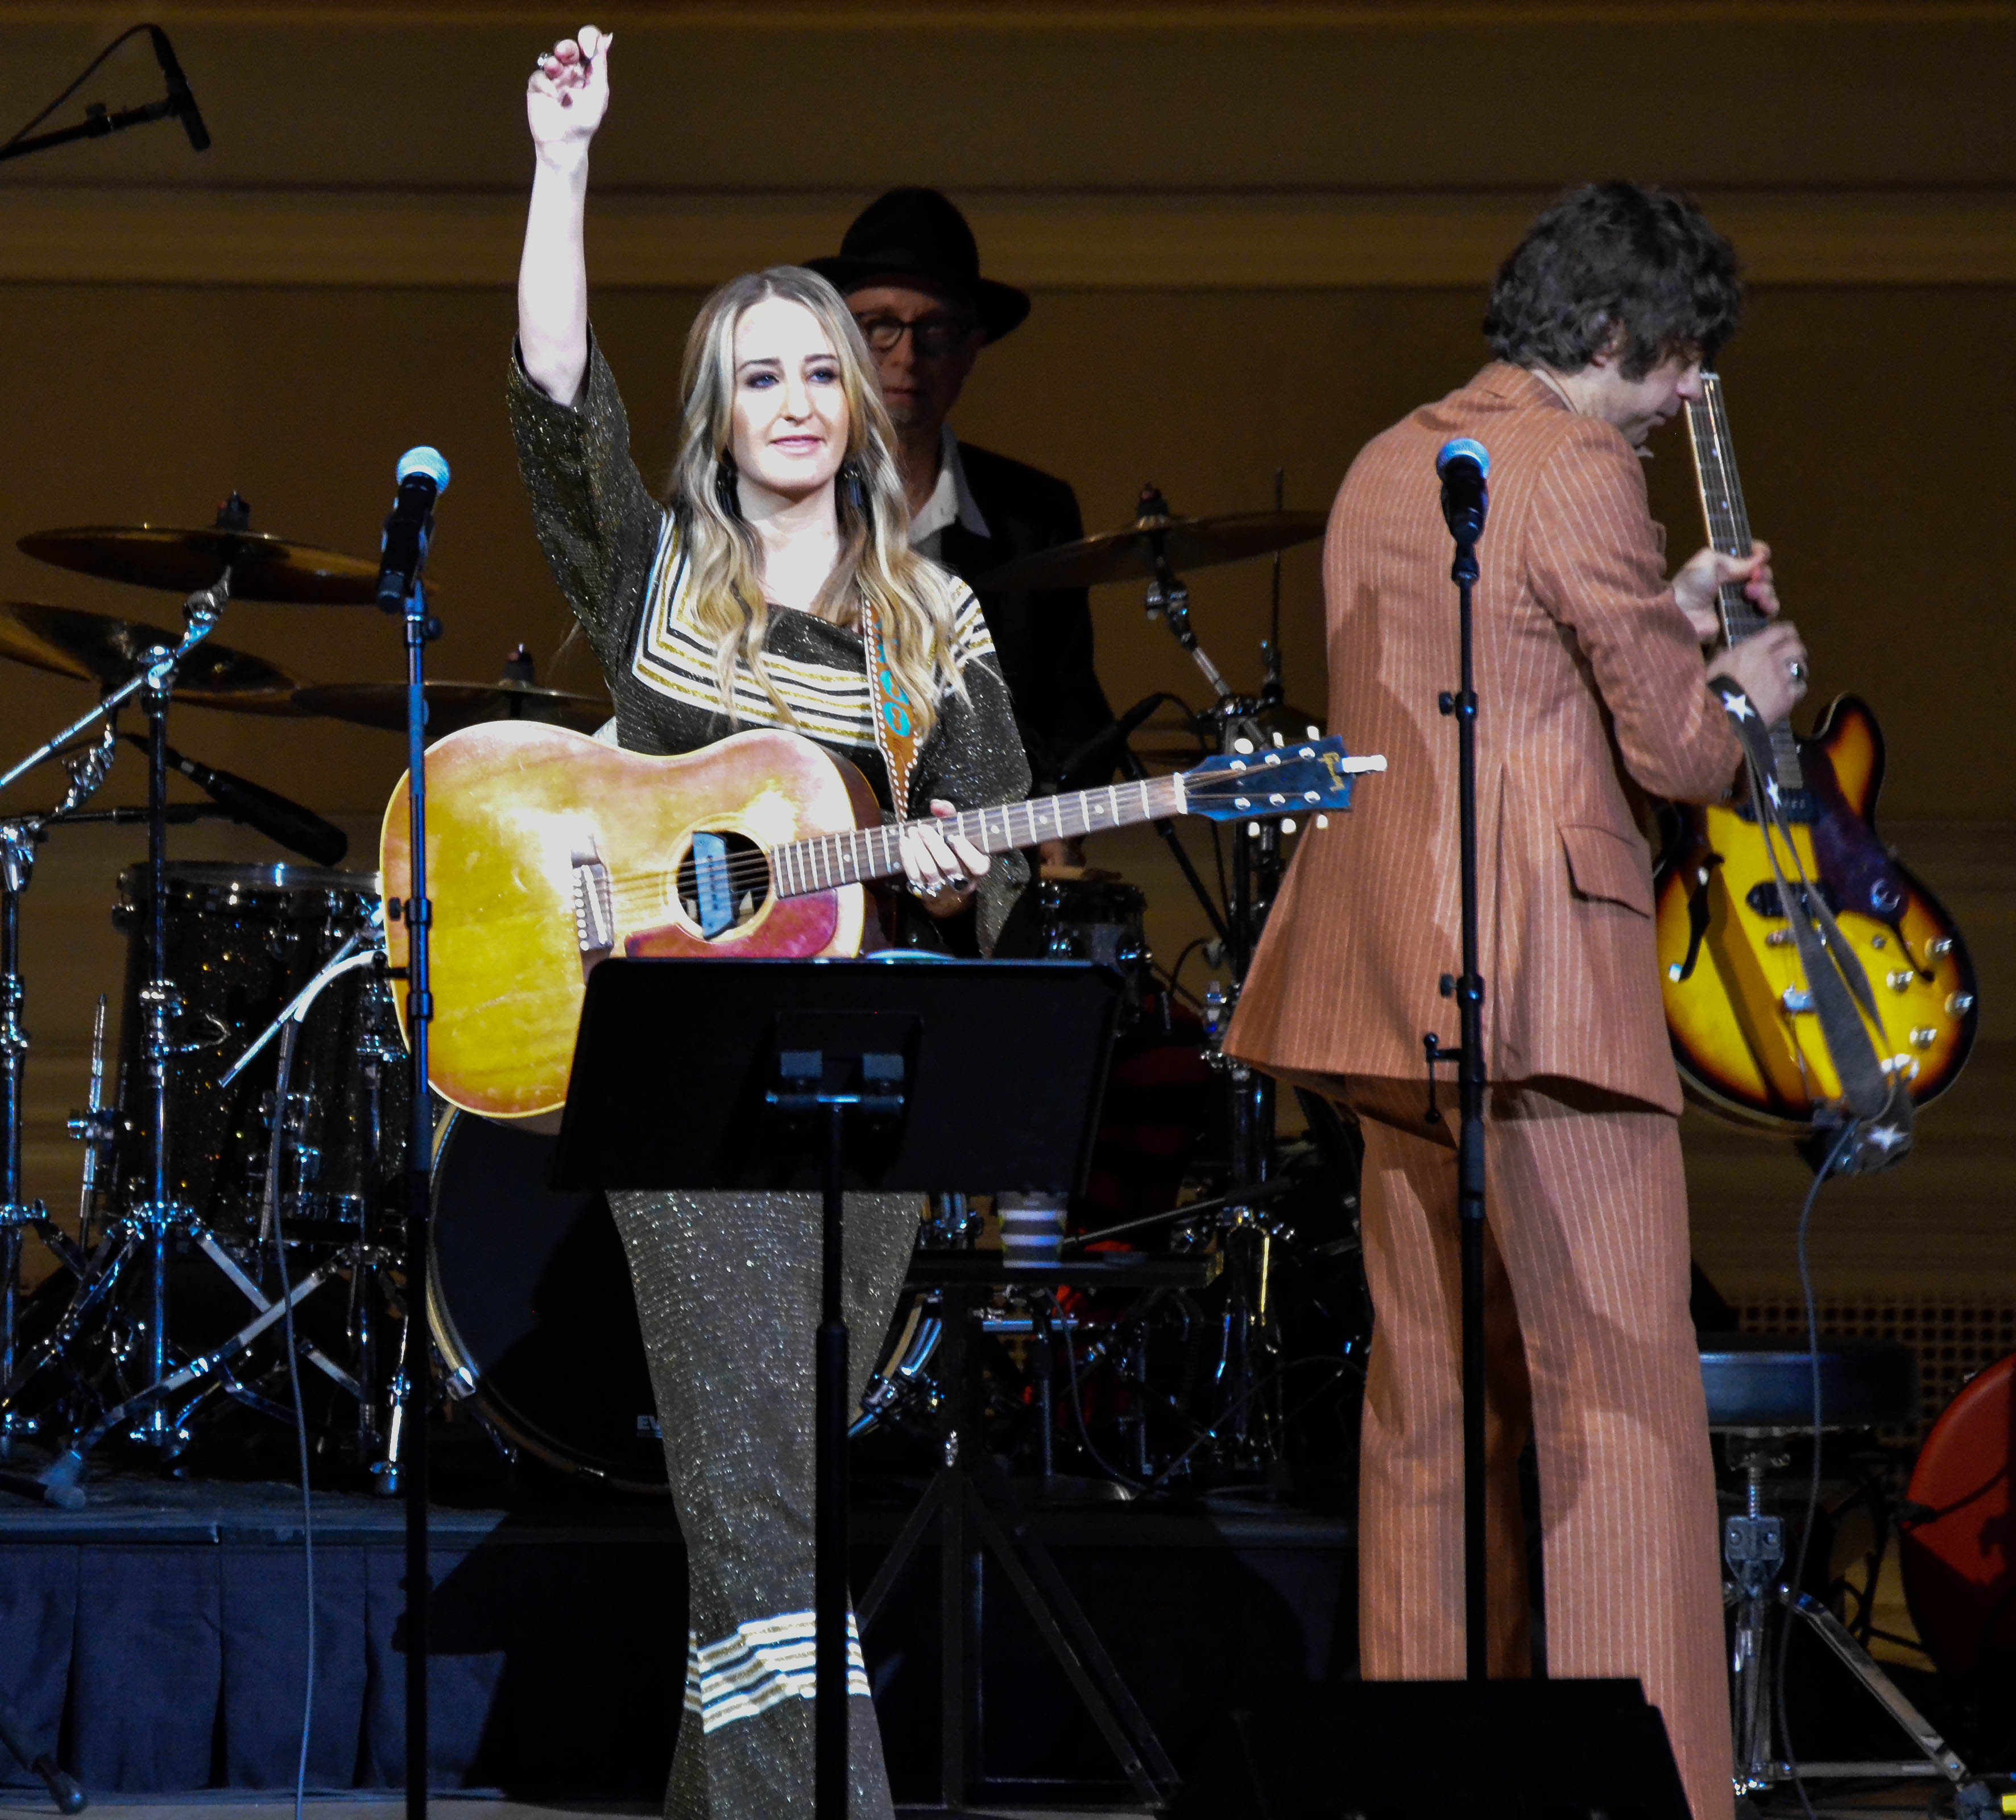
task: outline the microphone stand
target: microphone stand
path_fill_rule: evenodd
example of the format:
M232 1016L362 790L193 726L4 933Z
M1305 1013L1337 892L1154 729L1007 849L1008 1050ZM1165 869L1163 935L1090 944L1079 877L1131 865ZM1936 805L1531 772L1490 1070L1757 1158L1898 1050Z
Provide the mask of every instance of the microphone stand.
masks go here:
M428 1406L430 1377L425 1299L430 1249L432 1123L429 1094L429 1028L434 1011L430 985L430 903L427 889L425 648L441 633L441 622L429 612L421 579L429 540L423 537L402 612L406 657L410 875L408 897L400 911L408 924L407 989L410 1121L404 1173L405 1336L394 1385L395 1422L404 1444L400 1461L405 1492L405 1810L409 1820L426 1820L428 1799L429 1498Z
M1479 572L1474 540L1457 539L1451 574L1458 589L1460 654L1460 689L1439 695L1438 708L1457 720L1461 914L1461 975L1441 979L1443 996L1455 996L1459 1010L1459 1047L1452 1051L1431 1032L1423 1039L1428 1069L1431 1114L1435 1066L1440 1061L1456 1065L1459 1095L1458 1184L1463 1476L1466 1677L1473 1682L1487 1680L1485 1380L1484 1319L1485 1130L1485 1072L1481 1025L1484 984L1479 969L1476 730L1478 700L1474 685L1472 589Z

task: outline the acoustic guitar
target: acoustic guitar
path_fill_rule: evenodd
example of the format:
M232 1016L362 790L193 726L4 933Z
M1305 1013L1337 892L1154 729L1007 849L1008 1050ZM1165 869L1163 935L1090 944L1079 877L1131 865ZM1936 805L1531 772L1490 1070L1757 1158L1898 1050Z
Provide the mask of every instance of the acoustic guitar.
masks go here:
M1791 850L1774 834L1780 867L1800 906L1784 903L1763 831L1751 807L1678 807L1656 879L1658 947L1669 1029L1683 1083L1701 1103L1741 1122L1800 1135L1842 1090L1820 1033L1787 914L1805 903L1804 876L1834 915L1874 992L1880 1016L1865 1019L1886 1072L1903 1072L1914 1103L1926 1103L1952 1084L1974 1043L1978 1021L1974 971L1957 927L1939 899L1877 838L1873 815L1885 762L1882 734L1873 712L1860 699L1845 694L1830 703L1805 739L1784 722L1771 729L1774 781L1791 824ZM1719 552L1747 556L1753 542L1731 446L1720 377L1705 373L1701 400L1688 404L1688 424L1709 539ZM1720 589L1717 606L1726 641L1733 646L1767 625L1736 583Z
M866 780L855 767L808 739L783 730L751 730L684 755L639 755L550 725L505 720L449 733L427 752L428 888L432 902L430 1082L451 1104L495 1119L549 1114L563 1105L587 972L608 955L805 958L858 954L876 924L866 887L902 875L898 826L885 823ZM1348 808L1355 775L1385 767L1383 758L1351 758L1334 736L1213 759L1186 773L969 812L946 824L989 854L1188 813L1224 821L1319 816ZM402 777L387 809L381 839L382 883L388 900L411 894L407 778ZM391 960L405 963L405 925L387 921Z

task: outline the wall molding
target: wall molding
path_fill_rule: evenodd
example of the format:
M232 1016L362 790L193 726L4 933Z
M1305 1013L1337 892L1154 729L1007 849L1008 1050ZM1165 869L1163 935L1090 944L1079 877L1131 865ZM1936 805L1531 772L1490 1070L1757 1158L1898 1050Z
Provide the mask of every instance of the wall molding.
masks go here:
M1183 290L1473 287L1485 281L1544 196L1499 192L1314 193L965 193L962 197L994 270L1039 289ZM525 199L518 192L9 186L0 189L0 283L487 287L513 283ZM1701 192L1703 205L1737 244L1754 283L1773 286L2016 285L2016 189L1762 191ZM629 192L597 195L592 205L589 259L598 285L645 288L704 287L729 275L834 244L859 199L821 192Z

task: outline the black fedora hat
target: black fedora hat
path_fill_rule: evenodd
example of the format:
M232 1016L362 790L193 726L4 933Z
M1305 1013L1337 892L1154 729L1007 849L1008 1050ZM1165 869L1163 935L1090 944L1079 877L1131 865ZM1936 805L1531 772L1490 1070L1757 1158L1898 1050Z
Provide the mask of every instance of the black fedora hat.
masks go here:
M939 191L923 187L904 187L887 192L864 209L845 232L838 257L818 258L805 262L844 294L880 276L923 276L963 294L971 301L987 341L995 341L1019 325L1028 314L1031 300L1024 291L980 276L978 250L971 229L956 206Z

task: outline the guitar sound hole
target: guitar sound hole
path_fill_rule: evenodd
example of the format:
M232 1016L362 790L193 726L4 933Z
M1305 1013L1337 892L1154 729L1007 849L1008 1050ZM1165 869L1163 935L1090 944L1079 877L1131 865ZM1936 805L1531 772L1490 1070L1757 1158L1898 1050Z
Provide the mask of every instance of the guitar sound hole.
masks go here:
M749 922L758 914L769 896L768 864L761 849L747 838L736 833L706 831L695 834L678 870L676 887L682 910L711 939Z

